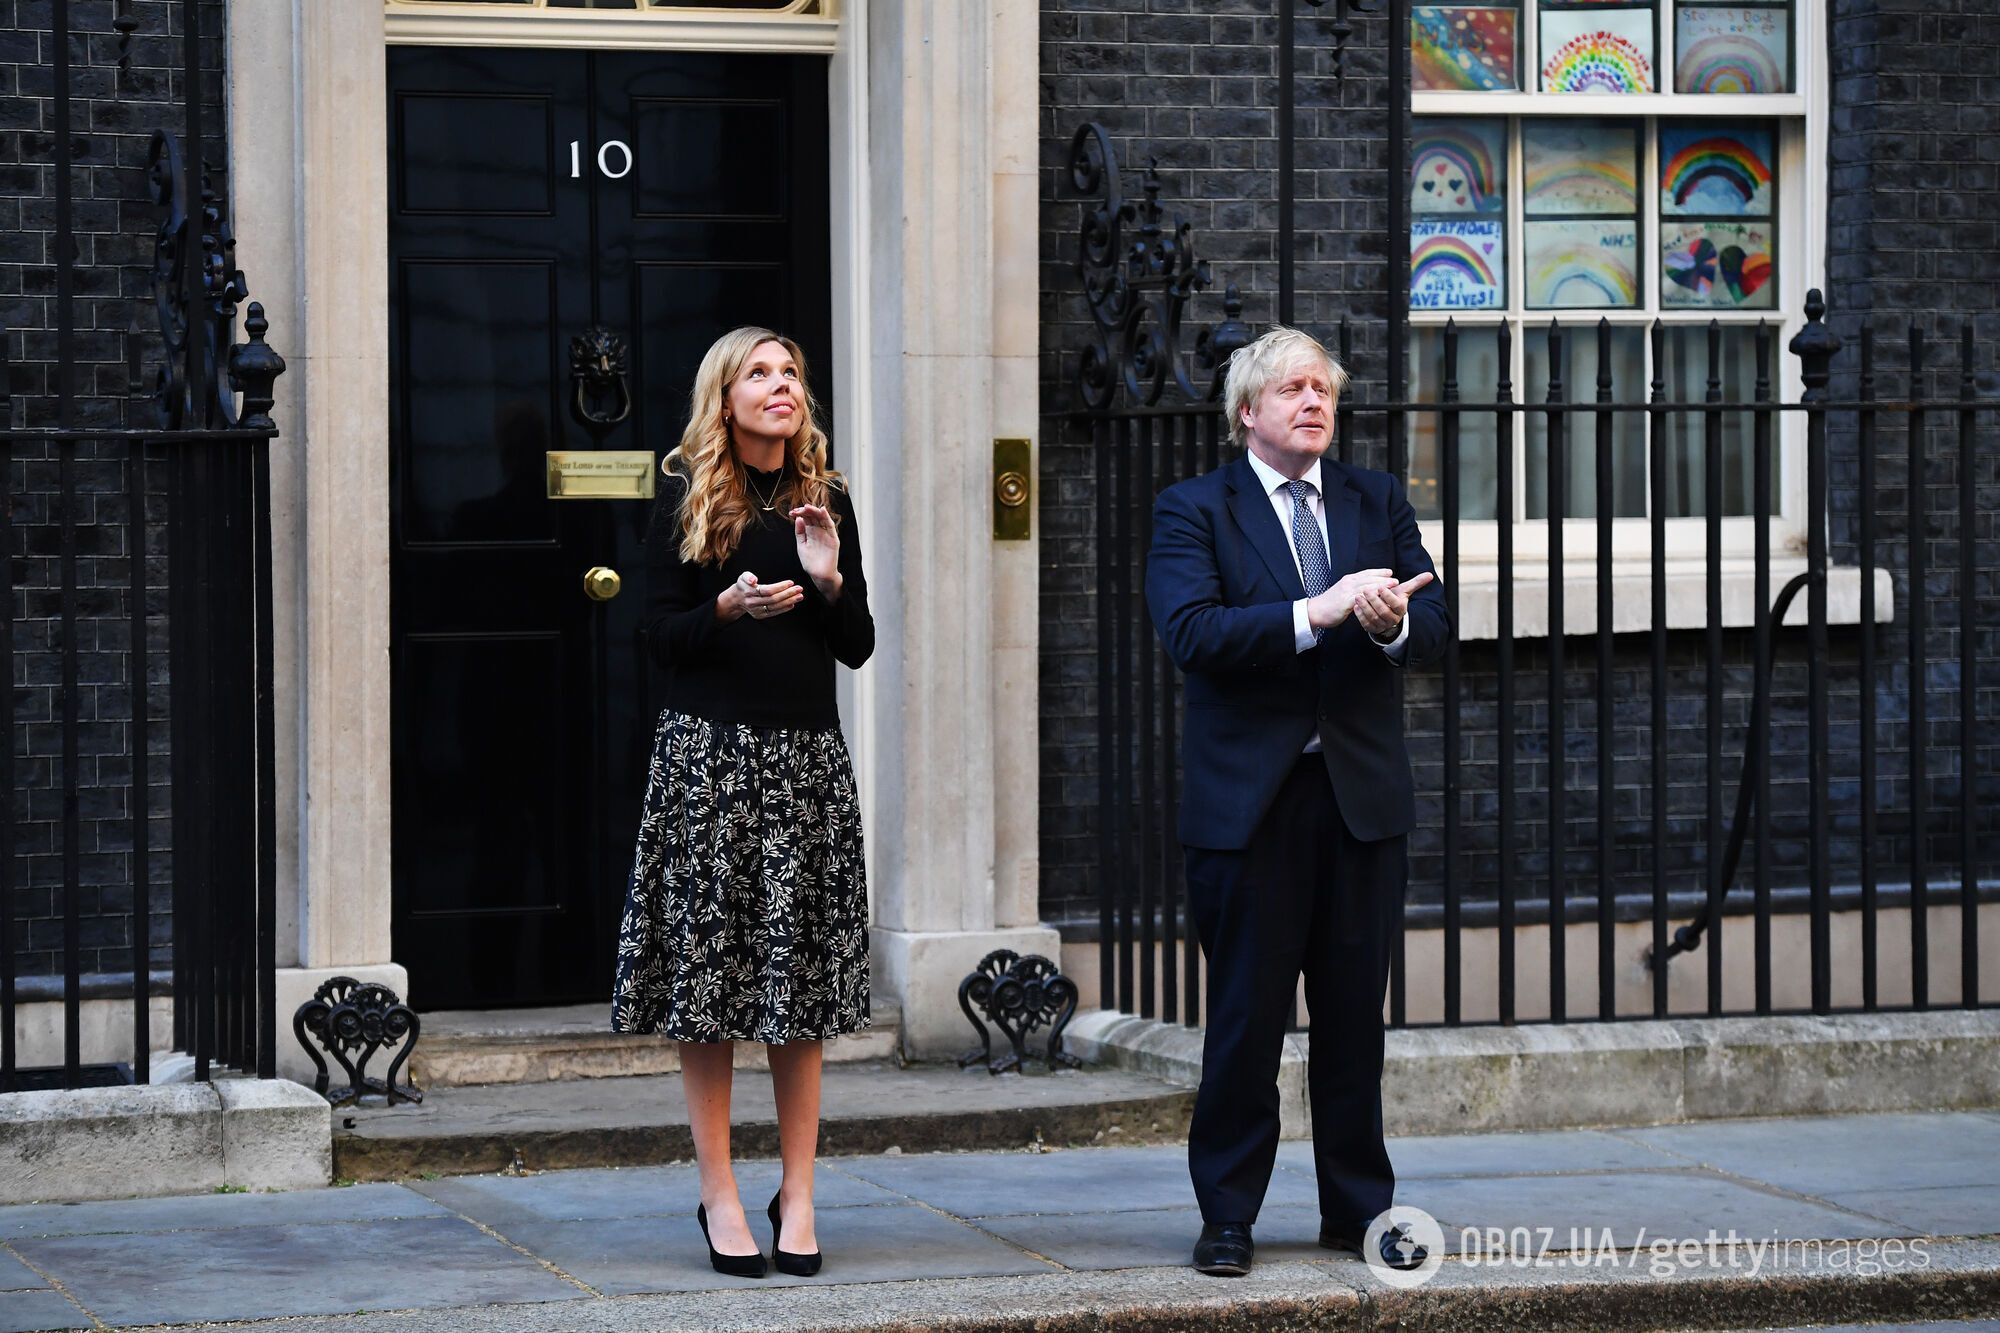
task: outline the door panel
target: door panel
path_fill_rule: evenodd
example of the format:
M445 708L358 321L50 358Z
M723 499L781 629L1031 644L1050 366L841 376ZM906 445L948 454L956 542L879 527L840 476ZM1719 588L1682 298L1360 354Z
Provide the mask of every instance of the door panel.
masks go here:
M786 108L782 102L675 101L634 96L623 112L631 127L636 160L633 174L633 216L649 218L733 217L782 223L786 214L788 179L776 166L788 157Z
M546 546L558 540L556 511L546 502L543 455L553 445L549 426L558 408L556 331L559 319L558 274L553 261L485 262L408 261L398 273L405 317L404 348L437 350L413 351L400 368L426 374L423 391L408 400L408 459L399 496L403 544L532 543Z
M397 100L400 137L409 149L396 165L401 207L405 213L552 215L555 209L555 100L547 96L516 97L462 93L456 95L410 94Z
M645 52L598 53L394 47L389 52L391 227L392 676L394 699L394 956L411 970L411 1003L428 1008L547 1004L606 999L658 697L639 631L649 504L632 501L549 501L544 490L548 449L668 450L679 440L695 365L717 335L741 323L767 323L801 339L823 401L830 380L825 61L818 58ZM573 411L569 341L596 325L625 341L632 412L623 422L590 427ZM600 564L621 571L625 590L606 604L583 597L583 572Z
M563 913L572 886L574 832L551 793L545 762L566 770L571 728L561 708L522 708L516 683L526 680L562 680L566 672L564 635L550 631L519 633L412 634L405 637L399 663L414 722L402 775L423 797L423 817L410 823L396 849L426 867L426 894L410 913L414 921L516 912Z

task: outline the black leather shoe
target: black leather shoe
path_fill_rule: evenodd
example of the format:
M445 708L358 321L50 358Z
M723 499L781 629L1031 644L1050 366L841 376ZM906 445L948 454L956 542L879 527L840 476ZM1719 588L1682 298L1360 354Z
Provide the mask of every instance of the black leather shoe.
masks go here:
M1193 1267L1205 1274L1227 1276L1245 1276L1253 1264L1254 1250L1250 1223L1205 1223L1193 1252Z
M1411 1271L1421 1267L1428 1259L1428 1249L1417 1243L1405 1227L1399 1224L1388 1228L1379 1237L1377 1260L1385 1266L1395 1271ZM1323 1228L1318 1239L1321 1247L1362 1256L1366 1231L1357 1233Z

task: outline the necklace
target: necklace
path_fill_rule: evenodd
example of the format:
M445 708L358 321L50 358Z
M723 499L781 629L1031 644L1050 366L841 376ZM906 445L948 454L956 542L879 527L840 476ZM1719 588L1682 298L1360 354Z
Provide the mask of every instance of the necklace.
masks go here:
M755 486L750 469L746 465L744 472L746 487L756 499L760 509L765 512L773 512L775 507L775 498L782 485L782 467L768 497L761 494Z

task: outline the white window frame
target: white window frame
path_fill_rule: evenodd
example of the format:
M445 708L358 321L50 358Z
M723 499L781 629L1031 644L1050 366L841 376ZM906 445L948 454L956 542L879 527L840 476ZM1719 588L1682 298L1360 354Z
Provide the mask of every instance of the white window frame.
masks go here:
M385 0L385 37L390 44L519 47L586 46L601 49L659 49L663 42L675 50L834 54L839 44L842 0L793 0L785 9L749 10L680 6L616 10L548 8L545 0Z
M1631 310L1528 311L1521 251L1526 203L1520 134L1510 124L1507 136L1507 301L1506 312L1411 310L1411 329L1441 329L1449 319L1464 332L1514 324L1511 375L1515 394L1513 563L1517 635L1546 634L1548 518L1525 519L1529 404L1524 402L1527 359L1546 357L1545 331L1551 319L1563 323L1566 339L1594 338L1600 317L1617 327L1649 329L1656 317L1666 324L1745 326L1771 321L1773 394L1780 401L1797 402L1801 387L1788 342L1803 326L1806 291L1825 284L1830 105L1825 6L1800 0L1792 6L1794 91L1785 94L1743 95L1413 91L1413 116L1522 120L1595 114L1642 122L1640 189L1644 306ZM1760 312L1661 307L1658 248L1661 231L1656 125L1684 118L1773 120L1779 181L1774 226L1779 256L1774 308ZM1779 416L1777 502L1771 526L1773 588L1805 565L1806 506L1804 422L1795 412ZM1499 539L1495 520L1461 518L1459 528L1462 636L1491 637ZM1614 519L1612 537L1617 629L1649 625L1649 583L1653 549L1650 516ZM1567 629L1571 633L1595 630L1595 596L1577 596L1577 583L1595 587L1598 522L1593 516L1562 522ZM1755 519L1732 515L1722 520L1726 624L1752 623L1751 582ZM1667 518L1666 551L1672 584L1706 580L1706 518ZM1671 90L1674 74L1675 2L1657 0L1659 40L1654 66L1657 85ZM1519 67L1524 85L1539 82L1538 4L1522 0ZM1705 624L1705 598L1683 585L1669 590L1670 625ZM1835 570L1829 608L1836 622L1858 619L1858 572L1846 580ZM1594 449L1594 418L1587 413L1570 417L1571 454ZM1435 557L1443 552L1443 522L1423 520L1425 544ZM1613 392L1621 403L1645 399L1649 384L1618 384ZM1878 579L1878 619L1889 619L1891 597ZM1570 402L1588 404L1594 385L1571 386Z

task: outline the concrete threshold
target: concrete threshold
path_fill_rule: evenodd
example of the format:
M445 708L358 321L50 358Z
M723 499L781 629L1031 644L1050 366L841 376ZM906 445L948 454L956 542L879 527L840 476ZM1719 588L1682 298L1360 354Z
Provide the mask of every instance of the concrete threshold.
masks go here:
M2000 1107L2000 1009L1853 1015L1674 1019L1658 1021L1405 1029L1388 1034L1383 1085L1386 1119L1393 1134L1457 1133L1661 1124L1724 1118ZM1078 1016L1065 1034L1068 1047L1086 1060L1191 1086L1200 1082L1203 1031L1098 1009ZM1279 1075L1283 1137L1303 1139L1311 1133L1306 1081L1310 1034L1287 1035Z
M287 1080L224 1078L211 1083L176 1083L58 1091L33 1091L0 1095L0 1204L80 1201L174 1194L213 1189L282 1190L329 1184L329 1108L322 1096Z
M1823 1261L1755 1275L1722 1264L1696 1264L1661 1277L1649 1270L1642 1255L1588 1268L1486 1269L1447 1264L1424 1286L1408 1291L1389 1290L1355 1259L1261 1263L1244 1279L1207 1278L1188 1269L1143 1269L842 1285L821 1283L535 1304L511 1304L285 1319L286 1333L349 1333L366 1328L463 1333L611 1333L622 1330L696 1328L727 1333L846 1333L946 1329L961 1333L1100 1333L1112 1329L1143 1329L1153 1333L1286 1333L1308 1330L1511 1330L1515 1333L1584 1329L1613 1333L1967 1319L2000 1314L2000 1243L1978 1240L1934 1242L1923 1269L1865 1273Z
M692 1160L693 1148L677 1074L434 1089L421 1105L338 1110L333 1129L334 1176L351 1180L390 1180L424 1175L652 1164ZM1192 1091L1134 1071L1111 1069L1001 1075L944 1065L840 1064L824 1068L821 1155L982 1150L1182 1141L1192 1109ZM740 1160L777 1156L775 1107L768 1078L753 1074L735 1079L731 1148Z

